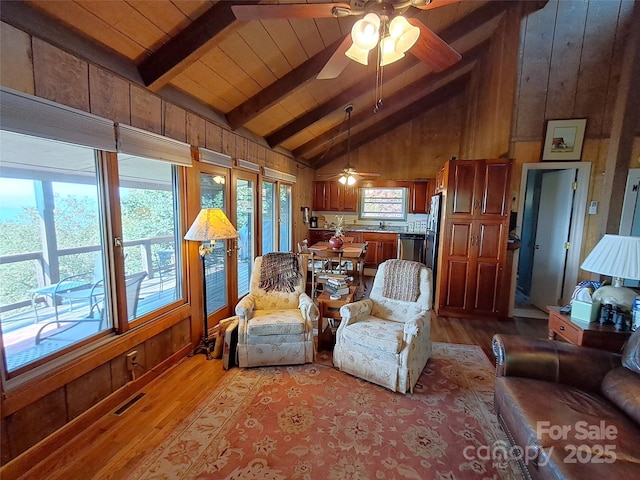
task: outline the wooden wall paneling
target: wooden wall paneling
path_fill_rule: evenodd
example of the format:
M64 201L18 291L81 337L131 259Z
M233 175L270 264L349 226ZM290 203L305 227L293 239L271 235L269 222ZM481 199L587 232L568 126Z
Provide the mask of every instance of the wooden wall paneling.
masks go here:
M131 115L130 106L131 104L129 83L120 77L115 75L104 69L91 64L89 64L89 71L90 105L91 113L114 121L118 123L131 124Z
M186 345L190 343L191 328L190 327L190 319L186 319L181 322L173 326L171 329L172 349L170 350L174 353L177 352L181 349ZM142 365L146 365L141 360Z
M240 135L235 135L235 153L234 155L236 158L245 159L247 158L247 144L248 142L246 138Z
M88 63L34 37L32 40L35 90L36 95L61 104L73 107L86 112L90 110L89 101L89 86Z
M11 460L10 449L10 444L8 434L7 419L3 417L0 421L0 464L4 465Z
M171 103L162 101L162 105L164 110L163 118L163 135L183 142L187 142L187 113L183 108L176 106Z
M161 363L172 350L172 338L171 329L167 329L148 339L145 343L145 353L147 365L144 366L148 369Z
M162 134L162 101L159 97L142 88L135 85L131 85L131 125L135 127L155 133Z
M574 111L581 58L583 54L582 39L584 35L586 15L589 6L588 2L578 1L559 1L557 14L560 25L556 24L552 51L545 111L545 118L550 119L568 118Z
M520 46L522 58L521 69L519 76L520 87L516 105L516 128L515 137L520 138L539 138L543 134L545 119L544 111L548 80L553 38L549 33L549 26L555 24L556 20L557 2L549 2L545 7L527 16L523 21L525 31L524 44Z
M83 376L72 381L66 385L67 416L66 421L72 420L85 411L106 397L111 393L111 374L110 363L105 363Z
M0 22L0 71L3 73L0 77L0 81L2 85L25 93L34 94L35 90L32 57L31 37L26 33L19 30L3 22Z
M188 143L195 147L206 146L206 120L198 115L188 112L186 113L186 143Z
M223 128L211 122L207 121L205 127L205 135L206 139L205 144L206 148L218 152L222 152L222 136Z
M111 372L111 391L115 392L126 384L131 381L131 374L127 367L127 354L132 351L137 351L136 360L142 367L136 365L135 369L136 377L140 377L144 373L147 366L144 343L141 343L122 353L110 361L109 364Z
M232 157L235 159L237 158L235 149L236 147L236 135L232 131L222 128L222 153L223 153Z
M65 389L61 388L52 392L33 403L7 417L6 416L7 435L9 439L10 453L12 459L36 443L63 426L67 420L67 411Z
M588 118L585 136L600 136L602 132L611 65L616 30L620 5L620 1L590 1L586 21L576 99L574 118Z
M609 78L606 103L603 121L602 136L611 136L611 129L613 122L614 113L623 62L626 55L627 40L631 32L632 25L636 25L632 20L632 12L635 2L631 1L621 1L616 34L614 44ZM636 134L640 134L640 125L636 131Z
M251 161L249 162L257 163L258 159L257 150L258 150L258 146L256 142L249 140L247 142L246 156L246 160Z

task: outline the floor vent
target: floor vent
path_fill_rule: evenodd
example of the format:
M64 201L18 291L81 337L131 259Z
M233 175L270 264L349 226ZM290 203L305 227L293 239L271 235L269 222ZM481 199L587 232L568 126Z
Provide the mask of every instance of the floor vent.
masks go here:
M134 397L125 404L119 408L114 412L117 415L121 415L140 399L145 396L145 393L140 393Z

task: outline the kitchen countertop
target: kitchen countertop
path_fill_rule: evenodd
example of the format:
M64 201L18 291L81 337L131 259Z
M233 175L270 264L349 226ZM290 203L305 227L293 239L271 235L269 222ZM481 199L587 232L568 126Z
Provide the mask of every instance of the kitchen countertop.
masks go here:
M401 234L408 233L416 235L425 235L425 232L409 232L405 226L395 226L391 225L382 229L378 226L371 226L355 225L353 226L346 226L344 229L345 232L361 232L380 233ZM309 228L310 231L332 231L333 229L329 227L325 228Z

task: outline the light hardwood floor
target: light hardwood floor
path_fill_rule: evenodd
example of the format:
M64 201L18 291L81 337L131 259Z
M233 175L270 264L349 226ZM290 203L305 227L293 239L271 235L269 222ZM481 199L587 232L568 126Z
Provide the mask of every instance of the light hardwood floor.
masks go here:
M153 381L139 393L145 394L120 415L110 413L55 452L42 452L42 461L20 478L60 480L65 479L121 479L126 477L144 457L148 454L184 419L193 411L210 390L214 388L226 372L222 368L221 360L206 361L204 354L182 360ZM547 324L545 320L520 318L504 321L476 321L440 318L433 315L432 324L432 339L437 342L461 343L479 345L492 362L490 343L494 333L515 333L531 337L547 338Z

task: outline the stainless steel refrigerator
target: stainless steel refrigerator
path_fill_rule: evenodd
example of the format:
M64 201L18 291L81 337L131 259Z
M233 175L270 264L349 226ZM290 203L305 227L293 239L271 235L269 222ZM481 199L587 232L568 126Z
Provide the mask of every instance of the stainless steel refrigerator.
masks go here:
M442 194L437 194L431 197L430 211L427 223L425 254L425 262L426 266L432 269L433 279L433 287L434 303L435 301L435 289L437 274L438 274L437 269L441 216L441 210Z

